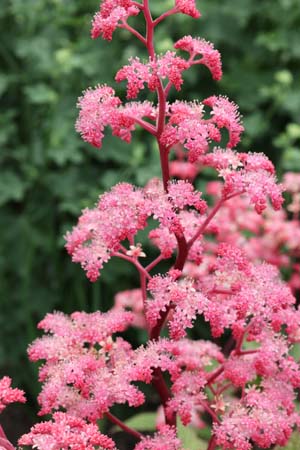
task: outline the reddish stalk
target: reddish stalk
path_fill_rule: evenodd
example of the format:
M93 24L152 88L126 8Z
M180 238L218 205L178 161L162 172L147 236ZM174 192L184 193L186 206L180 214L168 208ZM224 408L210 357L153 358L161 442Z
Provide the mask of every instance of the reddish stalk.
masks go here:
M153 260L150 264L145 267L145 269L148 273L149 272L155 267L164 259L165 259L162 255L161 253L158 257Z
M213 435L210 439L207 449L208 450L215 450L216 448L216 437L214 436Z
M220 423L220 421L217 415L212 409L208 403L203 401L202 403L201 401L201 405L211 417L215 423Z
M210 375L207 380L207 384L212 384L219 376L220 375L223 373L224 369L223 365L221 366Z
M160 16L156 19L153 22L154 26L156 26L162 21L166 18L173 14L176 14L178 11L176 7L173 8L167 11Z
M204 232L208 225L216 214L224 202L224 200L223 198L219 200L210 212L206 219L203 223L199 228L195 235L189 240L187 244L189 250L191 248L194 243Z
M157 89L158 103L158 107L159 113L158 113L156 137L159 149L164 190L168 192L168 184L170 179L168 155L167 148L160 144L160 137L165 125L166 107L166 98L163 86L161 80ZM171 395L162 374L161 369L153 369L153 384L161 399L164 408L166 423L170 425L176 426L176 416L174 413L171 417L166 415L166 405L171 396ZM153 21L149 7L149 0L144 0L143 4L144 8L144 13L146 24L146 45L150 58L154 60L155 58L154 39L154 29L155 25ZM150 333L150 339L156 340L159 338L162 326L166 317L166 315L154 330L153 328Z
M151 134L155 136L157 135L157 131L155 127L151 124L142 119L139 119L135 117L132 117L136 123Z
M143 436L143 434L129 427L123 422L115 416L109 412L107 412L106 415L109 420L113 423L119 427L124 431L130 434L136 438L140 440Z
M135 259L131 257L119 252L116 252L111 255L114 256L115 256L132 263L137 269L141 275L142 274L145 278L150 279L151 279L151 277L147 270Z
M125 29L135 36L136 37L145 45L146 45L146 40L138 31L131 27L128 23L124 21L120 27L121 28Z

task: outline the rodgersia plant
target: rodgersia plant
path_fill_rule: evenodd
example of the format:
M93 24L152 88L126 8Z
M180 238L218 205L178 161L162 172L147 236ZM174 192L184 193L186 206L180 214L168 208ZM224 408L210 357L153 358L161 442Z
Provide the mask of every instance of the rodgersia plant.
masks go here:
M129 143L136 127L141 127L156 139L162 178L150 180L144 188L121 182L100 197L94 208L84 210L76 226L66 236L66 247L74 262L80 263L91 282L96 282L105 264L112 258L120 258L133 264L139 273L140 286L117 295L114 308L107 312L75 312L70 316L57 312L47 315L38 326L46 333L29 347L29 356L32 361L44 360L40 370L41 392L38 398L41 415L53 414L52 420L37 424L19 440L19 445L40 449L115 449L115 443L97 429L99 421L105 417L135 438L134 450L183 450L176 426L179 418L184 426L210 427L211 435L207 450L222 449L248 450L286 444L294 428L300 424L300 419L295 405L296 391L300 386L300 366L291 353L293 345L300 340L300 314L289 286L282 281L277 267L252 256L248 246L243 250L242 230L260 223L261 214L271 205L275 211L281 208L283 186L277 184L272 163L261 153L240 153L235 149L240 140L243 128L237 106L226 97L212 96L202 101L168 101L170 89L180 91L186 70L206 70L199 67L205 65L217 82L222 76L221 56L212 44L202 39L184 36L174 44L174 50L158 55L155 50L155 28L171 15L184 14L195 19L201 17L194 0L175 0L172 8L158 17L152 17L149 0L103 0L92 22L92 37L111 40L117 28L126 29L145 45L149 56L146 61L134 56L116 75L116 82L127 82L127 102L121 100L110 86L101 85L88 89L79 100L79 116L75 127L84 140L101 149L106 127L110 127L114 135ZM152 384L163 410L156 433L146 435L129 427L110 412L113 405L125 403L136 408L148 401L141 383ZM230 336L223 349L211 341L191 340L187 333L199 314L210 324L212 337ZM208 186L207 192L197 192L191 181L204 166L216 169L221 181ZM149 232L149 239L157 251L156 259L144 265L145 251L139 241L138 233L147 228L150 217L156 224ZM145 327L149 340L136 349L120 334L132 326ZM157 93L157 102L135 100L140 92L147 89ZM3 395L3 404L23 399L22 393L12 394L9 385ZM131 16L139 16L137 20L144 21L146 31L142 34L129 24ZM170 162L171 151L178 148L187 162ZM163 259L169 266L168 272L152 275ZM3 432L0 443L6 449L12 449ZM170 168L175 175L186 173L185 179L171 179ZM207 194L216 199L211 207L206 202ZM244 212L249 220L248 227L242 225ZM161 337L163 329L168 329L168 337Z

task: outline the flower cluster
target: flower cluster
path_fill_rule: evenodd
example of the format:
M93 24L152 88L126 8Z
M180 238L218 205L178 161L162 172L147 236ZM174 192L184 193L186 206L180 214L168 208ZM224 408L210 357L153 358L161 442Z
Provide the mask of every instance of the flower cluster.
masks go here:
M130 0L104 0L101 5L100 11L95 14L92 25L91 35L94 40L100 36L104 39L110 40L112 39L112 35L116 28L121 25L125 23L130 16L138 15L139 9L136 4L137 3Z
M104 263L108 261L112 255L122 255L123 247L122 243L127 240L132 244L137 233L147 226L147 219L151 216L158 220L161 226L166 228L171 232L179 235L183 234L183 226L177 214L177 210L182 210L188 206L193 207L200 213L204 213L206 209L206 203L201 198L201 194L194 190L193 186L187 182L179 181L170 184L169 192L166 194L158 180L153 180L143 189L136 188L130 184L122 183L116 186L109 192L100 197L98 204L95 209L86 209L80 218L78 224L71 233L67 233L66 238L67 242L66 247L74 262L80 262L90 280L95 282ZM125 254L130 255L126 249Z
M25 398L24 393L23 391L17 388L12 388L11 385L11 380L9 377L5 376L0 381L0 413L5 409L8 404L15 402L19 402L23 403L25 402Z
M86 90L78 102L79 112L76 128L86 142L100 149L108 125L114 135L129 143L137 125L155 137L161 164L162 179L150 179L144 188L121 182L99 197L96 207L84 210L73 230L66 234L66 248L75 263L80 263L90 281L96 282L105 263L114 256L131 263L139 273L140 286L116 294L113 308L107 312L75 312L69 316L58 312L47 314L38 326L45 334L29 345L29 359L42 362L38 375L43 387L38 397L41 415L52 414L52 419L33 426L30 432L20 438L19 445L45 450L90 450L94 449L117 450L113 440L99 431L97 422L105 417L135 438L134 450L185 450L177 434L177 415L185 427L193 423L201 427L212 424L208 450L250 450L255 446L262 448L286 444L294 428L300 425L299 414L295 406L296 392L300 387L300 365L293 353L293 345L300 342L300 311L290 288L280 277L279 268L287 267L292 271L291 284L294 290L300 287L299 248L300 177L294 174L286 174L283 185L277 184L273 165L262 153L241 153L236 149L244 129L237 105L224 96L212 96L202 101L168 101L170 89L180 90L184 80L184 72L196 65L205 65L216 82L222 78L222 66L220 54L209 41L185 35L174 44L174 48L161 55L155 54L155 27L171 15L180 13L196 18L201 17L195 0L174 0L172 8L153 18L148 0L103 0L92 22L92 36L111 40L116 28L122 28L133 34L147 48L148 56L145 60L133 56L116 74L116 82L127 81L127 99L136 99L145 88L156 93L157 101L123 102L111 87L102 85ZM136 408L147 402L147 391L142 383L151 384L157 395L152 398L161 405L157 431L146 435L132 428L111 413L114 405L121 404ZM6 377L0 380L0 412L11 401L24 401L23 392L10 387L10 379ZM221 181L208 183L205 195L215 197L212 203L191 183L207 167L215 169ZM190 330L198 316L202 324L221 345L202 339L192 340ZM128 340L131 326L145 329L140 335L149 337L134 346ZM285 188L291 200L289 210L292 220L287 222L287 213L280 211ZM133 28L128 22L134 16L143 16L146 27ZM151 261L144 240L145 230L157 254ZM0 426L0 448L13 449ZM282 246L292 251L293 261L282 250ZM169 162L174 150L179 159ZM215 146L225 142L225 148Z
M115 443L108 437L100 433L97 425L92 424L88 424L83 420L61 412L58 412L53 415L53 421L44 422L34 425L29 433L22 436L19 441L19 445L31 446L36 449L41 450L57 449L62 450L75 450L80 449L89 450L93 450L99 447L104 450L115 450Z
M197 314L202 314L206 306L207 300L203 294L195 290L191 282L185 280L180 283L171 276L155 276L148 284L148 288L154 299L147 301L146 316L147 320L151 327L154 327L159 319L161 312L166 311L168 307L172 307L172 313L168 324L171 338L176 340L185 336L185 329L192 327Z
M139 444L135 448L135 450L159 450L163 449L174 450L181 450L183 449L179 439L177 438L175 429L167 425L163 425L165 426L161 426L159 430L154 437L147 437L143 438Z

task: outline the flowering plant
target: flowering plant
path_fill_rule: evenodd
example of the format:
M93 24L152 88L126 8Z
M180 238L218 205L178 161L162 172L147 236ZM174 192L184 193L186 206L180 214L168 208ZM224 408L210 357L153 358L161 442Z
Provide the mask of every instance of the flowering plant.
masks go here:
M261 153L240 153L236 151L243 129L237 106L226 97L212 96L200 102L168 101L170 89L181 90L185 71L204 64L216 81L222 79L221 55L209 41L185 35L174 44L174 50L161 55L155 53L155 28L171 15L184 14L196 19L201 16L194 0L175 0L172 8L156 18L152 17L149 0L103 0L92 22L92 37L110 40L117 28L126 29L144 44L148 52L148 61L132 58L116 75L116 82L127 81L127 102L123 102L108 85L99 85L84 92L78 103L79 113L76 128L84 140L96 147L101 148L105 127L109 126L114 135L129 143L137 125L151 134L156 141L161 165L162 179L151 179L144 188L121 182L100 197L94 208L84 210L76 226L66 234L66 247L74 262L80 263L91 282L96 282L105 264L113 257L130 262L139 271L140 287L117 294L114 307L108 312L75 312L69 316L56 312L47 315L37 326L46 333L28 348L31 361L44 360L40 370L41 392L38 398L41 415L53 414L52 420L37 424L19 440L19 445L40 449L116 449L114 441L99 431L97 422L105 417L135 438L134 450L179 450L185 447L177 433L178 417L184 427L210 427L211 431L207 449L249 450L257 446L264 448L286 444L294 428L300 425L300 418L295 405L296 389L300 387L300 367L292 353L292 346L300 340L300 316L290 287L281 280L278 268L283 265L278 245L268 246L265 239L276 232L275 216L280 230L284 229L285 217L276 212L281 209L283 185L277 184L272 163ZM137 408L148 400L141 383L152 384L160 399L161 407L155 434L146 435L124 423L110 411L115 404L125 404ZM198 315L209 324L213 339L227 336L226 345L190 338L186 329L191 329ZM222 181L208 184L206 192L199 192L191 182L204 167L215 169ZM146 256L137 234L148 227L150 217L155 224L147 234L158 255L146 265L141 262ZM10 388L10 381L5 377L0 383L0 397L3 407L11 401L24 401L23 392ZM131 326L145 328L149 340L136 349L121 334ZM144 88L157 93L157 102L134 101ZM130 16L143 16L146 30L143 34L128 23ZM154 275L163 259L169 264L168 272ZM0 433L0 448L13 449L4 434ZM298 224L297 200L293 200L294 222ZM244 229L253 232L253 240L243 237ZM183 157L171 162L172 150ZM300 238L298 232L293 245L296 253ZM287 228L284 243L290 243L289 232ZM216 199L212 205L207 201L210 195ZM292 286L297 284L296 266L295 271ZM169 331L167 336L161 337L164 327ZM295 186L291 176L285 183Z

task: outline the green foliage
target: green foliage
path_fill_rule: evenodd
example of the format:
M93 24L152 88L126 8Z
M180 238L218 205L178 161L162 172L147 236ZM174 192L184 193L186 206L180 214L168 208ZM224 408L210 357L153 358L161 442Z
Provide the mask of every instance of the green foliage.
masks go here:
M295 432L292 436L288 444L288 445L283 448L278 446L275 447L275 450L281 450L279 449L290 450L298 450L299 448L300 436L298 432Z
M139 431L148 432L154 432L156 428L156 421L157 413L155 412L143 412L145 413L140 413L131 417L125 421L125 424L129 427L130 427Z
M206 450L207 448L207 442L204 440L200 439L197 433L196 429L190 426L186 427L182 425L180 421L179 420L177 426L178 432L178 436L181 440L184 449L189 450Z
M207 442L199 437L197 433L196 429L190 426L186 427L181 424L180 420L178 420L177 425L178 432L178 436L181 440L184 448L187 450L206 450L207 446ZM148 412L135 415L129 419L125 423L126 425L132 428L142 432L154 432L156 428L155 422L156 424L157 412Z
M150 139L139 131L130 146L110 136L106 137L101 152L83 143L74 131L76 101L82 90L99 82L113 85L122 96L125 85L117 86L112 77L130 55L144 54L141 45L120 29L111 43L89 40L89 22L99 2L95 0L10 0L2 3L0 10L0 67L0 94L2 110L0 117L0 203L1 207L0 278L1 311L0 318L0 371L14 377L15 383L24 386L31 399L39 388L32 382L36 376L34 367L26 361L26 347L36 336L36 325L46 312L56 309L65 311L107 309L116 291L138 285L135 273L126 263L112 261L97 285L88 283L78 265L73 265L63 249L63 235L76 221L81 209L93 205L99 194L120 180L143 184L151 177L159 173L157 150ZM225 93L239 104L245 118L246 134L241 148L267 152L279 164L281 157L284 170L299 169L300 55L299 39L300 11L298 0L203 0L198 3L204 17L198 21L180 15L170 18L158 28L158 51L169 49L173 41L185 34L199 35L213 42L222 53L224 64L224 80L217 86L203 67L196 67L186 75L186 83L180 97L201 99L213 93ZM170 1L152 0L154 12L158 14Z

